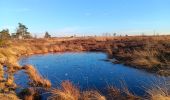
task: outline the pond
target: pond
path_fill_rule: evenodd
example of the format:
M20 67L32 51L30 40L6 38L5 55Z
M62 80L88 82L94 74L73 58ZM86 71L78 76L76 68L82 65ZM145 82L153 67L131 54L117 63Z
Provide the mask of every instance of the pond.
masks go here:
M47 78L52 82L52 86L55 87L59 86L60 83L64 80L69 80L77 86L82 90L86 90L93 89L98 90L104 93L105 93L107 87L110 86L118 87L119 89L124 83L129 89L129 90L138 95L143 96L145 92L144 93L145 89L150 88L156 84L161 84L161 83L166 81L169 77L162 77L152 73L149 73L145 71L133 68L120 64L114 64L110 62L106 61L108 56L104 53L96 52L77 52L79 53L71 52L67 52L65 53L45 54L34 55L26 57L22 57L19 61L20 65L30 64L35 66L41 74L42 75ZM27 86L27 84L26 84L28 80L26 75L21 71L15 75L16 83L21 86Z

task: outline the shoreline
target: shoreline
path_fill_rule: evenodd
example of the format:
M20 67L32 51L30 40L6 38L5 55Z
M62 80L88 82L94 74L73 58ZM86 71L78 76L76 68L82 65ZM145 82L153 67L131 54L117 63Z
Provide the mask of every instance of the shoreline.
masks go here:
M57 53L62 52L102 52L107 54L108 55L108 59L112 59L115 58L118 62L116 63L125 62L122 64L129 65L128 67L136 68L140 70L142 69L143 70L158 74L157 70L153 70L158 67L154 65L158 65L164 63L162 62L154 62L158 60L156 58L159 53L158 51L153 55L147 52L147 50L145 52L145 47L146 43L140 43L141 41L146 40L150 41L156 39L155 38L156 37L135 37L137 38L129 37L105 38L91 38L79 39L79 38L71 40L62 40L58 41L57 39L40 39L18 40L10 40L8 41L9 43L7 47L0 48L0 65L1 63L0 70L0 79L1 83L0 85L1 91L5 91L7 92L16 88L17 87L15 83L13 78L14 73L15 73L20 70L26 70L27 74L31 75L32 78L33 76L33 82L36 82L36 84L43 87L45 86L50 87L51 85L47 79L45 79L38 74L36 74L36 78L37 77L37 75L39 80L36 80L35 76L28 72L33 70L35 73L37 72L33 66L29 65L24 65L26 66L22 67L18 64L18 60L23 56L27 56L39 54ZM139 61L140 61L140 57L141 55L142 60L146 61L148 59L148 62L145 63L143 62L133 62L139 59ZM8 78L4 79L4 73L8 74ZM4 71L4 66L6 66L8 71ZM169 76L170 74L165 72L165 76ZM140 54L140 52L146 53L146 55ZM165 38L161 38L160 41L165 40ZM154 63L148 63L149 61L152 62L153 59ZM146 49L148 49L152 48L152 46L147 48ZM159 40L155 40L157 44ZM147 57L151 57L150 56L154 58L147 58ZM170 36L169 36L167 40L169 40ZM134 57L136 59L134 59L130 57ZM153 39L150 40L150 38L154 38ZM162 45L161 43L158 45ZM144 51L140 51L140 50L144 50ZM142 57L146 57L146 58L142 58ZM140 39L135 39L138 38ZM156 49L157 50L158 46Z

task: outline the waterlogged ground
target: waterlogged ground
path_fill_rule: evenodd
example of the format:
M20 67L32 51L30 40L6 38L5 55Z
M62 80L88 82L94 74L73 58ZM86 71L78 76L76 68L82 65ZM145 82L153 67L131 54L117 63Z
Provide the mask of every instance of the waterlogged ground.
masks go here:
M110 62L104 61L107 59L107 55L103 53L91 53L87 52L85 53L58 53L54 54L36 55L21 58L19 62L20 62L21 65L30 64L35 66L42 75L46 77L51 81L53 86L56 87L64 80L69 80L79 87L83 90L95 89L105 93L106 89L109 85L112 85L119 88L123 85L124 87L124 84L135 94L143 96L145 90L155 86L155 85L159 84L163 86L162 84L165 84L166 80L170 80L170 77L162 77L155 75L157 74L152 74L145 71L140 70L125 66L121 64L114 64ZM28 82L27 77L23 72L20 72L15 75L16 83L21 86L26 86L27 80Z

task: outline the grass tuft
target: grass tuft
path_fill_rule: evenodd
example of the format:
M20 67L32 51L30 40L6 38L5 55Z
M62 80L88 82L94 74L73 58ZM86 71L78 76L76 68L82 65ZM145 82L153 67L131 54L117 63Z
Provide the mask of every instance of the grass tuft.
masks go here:
M47 99L52 100L78 100L80 96L80 92L78 88L74 86L71 82L67 81L63 81L61 84L61 89L53 89L51 90L52 96L51 96Z
M23 68L28 75L31 81L30 80L30 85L40 87L50 88L51 86L51 82L48 80L43 78L33 66L29 65L25 65L24 67L23 65Z

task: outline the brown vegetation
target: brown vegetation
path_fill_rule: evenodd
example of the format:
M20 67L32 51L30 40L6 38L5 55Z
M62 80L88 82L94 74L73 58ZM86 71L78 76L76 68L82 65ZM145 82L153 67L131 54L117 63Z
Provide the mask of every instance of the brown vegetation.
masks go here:
M15 93L0 93L0 100L19 100L19 99L16 95Z
M170 92L169 81L168 83L166 82L160 85L156 85L150 89L147 90L148 96L149 94L149 99L154 100L170 100Z
M124 86L125 89L123 90L118 89L114 87L110 86L108 89L108 99L111 100L141 100L142 98L135 95L130 92L127 87Z
M19 93L21 99L26 100L40 100L41 99L40 92L35 88L31 87L29 88L24 89L20 92L22 93Z
M47 99L52 100L105 100L107 99L98 92L96 91L84 91L82 92L75 86L70 82L68 81L63 81L61 84L61 88L56 89L52 89L51 91L52 95Z
M75 86L70 82L68 81L63 81L61 84L61 88L57 88L50 90L51 96L47 99L52 100L146 100L144 99L149 100L170 100L170 94L169 96L168 91L166 91L159 87L158 87L156 91L155 88L148 90L148 94L150 94L146 97L140 97L135 95L129 91L127 87L124 86L122 90L116 88L111 86L109 87L108 88L108 92L104 95L103 95L99 92L95 90L87 91L81 91Z
M80 100L106 100L106 97L102 95L97 91L93 90L94 91L84 91L82 92L82 96L81 96Z
M42 77L35 68L36 67L34 67L30 65L27 65L23 66L22 70L23 68L28 75L30 80L30 85L36 87L41 87L50 88L51 86L51 82L48 80Z
M78 100L80 97L80 93L79 89L74 86L73 84L68 81L65 81L61 83L61 88L59 89L53 89L51 90L52 96L49 97L50 100Z
M5 44L1 44L0 51L0 89L1 93L13 91L16 87L15 83L14 82L13 76L18 70L25 69L25 71L29 76L31 80L32 86L49 87L51 86L51 83L46 79L45 79L40 75L38 73L32 66L24 66L23 68L18 64L18 60L21 56L25 56L35 54L39 54L53 52L57 52L74 51L78 52L87 51L96 51L105 52L109 55L109 59L115 58L117 59L116 63L122 63L138 68L146 69L147 71L157 73L161 75L166 75L166 76L170 75L170 66L169 68L170 60L170 36L141 36L137 37L133 36L135 37L100 37L70 38L58 38L42 39L38 39L16 40L10 40L5 42ZM67 92L63 89L56 93L60 93ZM85 92L84 96L88 98L89 94ZM9 76L6 78L4 78L4 74L6 74ZM6 67L8 71L4 71L4 67ZM97 93L90 93L89 91L90 95ZM75 93L71 93L72 96Z
M170 57L169 53L170 49L169 44L170 46L170 37L168 36L155 36L149 37L125 37L120 40L114 41L113 40L111 45L110 43L110 50L108 47L107 50L109 57L115 58L121 63L122 63L139 68L145 69L150 72L153 72L158 73L158 74L167 76L170 75L170 69L169 65L170 61Z

